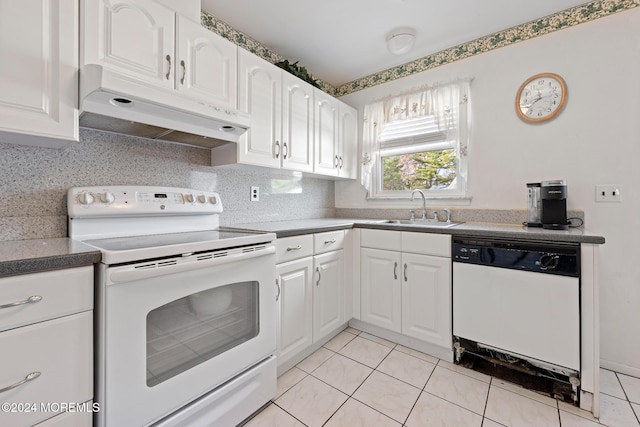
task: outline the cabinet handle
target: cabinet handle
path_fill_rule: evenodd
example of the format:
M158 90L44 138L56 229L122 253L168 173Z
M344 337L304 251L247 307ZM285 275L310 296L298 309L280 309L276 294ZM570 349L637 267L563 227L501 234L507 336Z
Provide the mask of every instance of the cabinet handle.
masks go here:
M302 249L302 246L300 245L295 246L297 247L289 247L285 250L288 252L292 251L296 251Z
M341 155L339 158L339 169L342 169L343 167L343 159Z
M283 144L283 158L286 159L288 155L288 149L287 144L285 141Z
M39 377L41 374L41 372L32 372L30 373L22 380L6 387L0 389L0 393L2 393L11 390L20 386Z
M36 295L35 295L28 297L26 300L0 305L0 309L9 308L27 304L40 302L42 300L42 296Z
M281 288L278 279L275 280L277 281L275 281L277 289L276 302L278 301L281 293Z
M275 141L274 148L275 159L279 158L280 152L280 145L279 141Z
M319 265L316 269L316 271L318 274L318 278L316 283L316 287L317 285L318 287L321 279L321 273Z
M181 76L180 82L183 86L184 84L184 83L186 75L186 70L185 61L183 60L181 60L180 64L182 68L183 73L182 74L182 78Z
M397 280L398 276L397 278L397 269L398 263L396 262L394 262L394 280Z
M326 245L330 245L336 243L336 239L332 239L330 240L325 240L324 243Z
M339 159L337 155L335 157L335 168L338 168L339 163Z
M168 64L168 69L165 76L168 81L171 73L172 66L171 57L168 53L166 56L166 60Z
M407 276L407 264L404 264L404 279L406 283L408 281Z

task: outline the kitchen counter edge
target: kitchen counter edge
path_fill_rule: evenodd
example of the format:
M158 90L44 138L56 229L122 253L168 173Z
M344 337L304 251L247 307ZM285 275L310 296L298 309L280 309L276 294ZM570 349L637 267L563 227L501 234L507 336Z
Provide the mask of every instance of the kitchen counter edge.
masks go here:
M101 253L97 249L68 238L51 238L43 239L7 241L0 241L0 277L5 277L61 269L92 265L101 261Z
M539 228L531 228L520 225L504 224L472 223L462 223L450 228L442 228L425 226L387 223L383 220L327 218L326 219L279 221L265 223L243 224L233 227L237 229L272 232L280 238L354 228L418 232L438 234L448 234L454 236L464 236L483 237L503 239L514 239L526 241L534 241L566 243L605 244L605 237L589 233L580 228L574 228L567 230L550 230Z

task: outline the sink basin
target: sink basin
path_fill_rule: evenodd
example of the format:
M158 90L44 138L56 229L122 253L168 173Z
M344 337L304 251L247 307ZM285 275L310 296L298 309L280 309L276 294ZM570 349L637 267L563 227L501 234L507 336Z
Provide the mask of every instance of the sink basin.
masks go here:
M390 224L407 225L424 227L443 228L451 228L462 223L457 222L449 222L451 223L443 222L439 222L423 220L388 220L384 223Z

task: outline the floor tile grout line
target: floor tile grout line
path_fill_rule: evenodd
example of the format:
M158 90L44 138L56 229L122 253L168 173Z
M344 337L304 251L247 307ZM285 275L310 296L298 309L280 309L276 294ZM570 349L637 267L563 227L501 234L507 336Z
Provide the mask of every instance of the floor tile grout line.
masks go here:
M626 400L629 401L630 401L629 397L625 388L617 372L614 372L614 374L617 380L619 385L622 390ZM614 397L616 396L611 396Z
M626 390L619 376L620 373L613 371L612 371L616 377L621 388L630 407L633 415L634 415L639 425L640 423L640 414L637 414L633 407L632 403ZM610 396L614 398L616 397L614 396Z
M482 424L484 424L484 420L486 415L486 411L488 404L489 397L491 390L493 379L493 377L490 377L489 382L489 387L487 391L487 394L484 407L483 409L482 418Z
M287 411L287 410L283 408L279 405L277 403L273 402L273 404L289 415L296 420L306 427L308 427L308 425L296 417L292 414Z

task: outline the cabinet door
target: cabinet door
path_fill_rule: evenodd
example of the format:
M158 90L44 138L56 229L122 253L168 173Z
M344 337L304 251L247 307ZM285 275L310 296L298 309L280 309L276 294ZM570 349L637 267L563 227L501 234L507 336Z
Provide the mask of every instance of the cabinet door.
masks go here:
M26 405L33 401L35 404L61 402L85 402L93 397L93 311L80 313L5 331L0 334L0 347L2 351L2 364L0 364L0 388L15 384L24 379L29 373L36 372L40 374L28 382L22 384L9 391L2 393L3 402L21 402ZM36 410L16 413L0 411L0 426L30 426L53 416L59 409L53 403L48 410L40 407Z
M337 175L339 170L340 160L338 153L338 115L337 100L319 90L316 90L315 110L315 124L316 128L315 137L315 161L314 172L327 175Z
M285 72L281 74L283 79L283 129L281 153L283 160L282 166L287 169L310 172L313 170L313 157L314 103L314 87Z
M346 178L357 179L357 125L357 110L339 101L339 176Z
M340 250L319 255L314 257L315 270L314 270L313 303L313 341L316 342L325 337L337 328L344 323L343 297L344 291L344 263L343 250Z
M151 0L82 0L81 41L81 64L99 64L107 68L116 70L142 81L163 87L174 88L174 75L177 64L174 56L175 24L175 12Z
M313 260L311 256L302 259L278 265L276 269L277 283L279 290L278 298L277 339L277 350L278 366L282 364L312 344L312 312L313 308L312 299L312 278Z
M401 272L401 253L377 249L361 248L361 320L365 322L397 332L401 332Z
M238 55L239 79L239 109L251 115L251 126L240 138L238 144L238 162L277 168L281 165L282 101L282 70L274 65L241 48Z
M451 348L452 343L451 308L451 262L449 258L403 253L402 258L402 334L409 336L446 348Z
M177 16L177 41L176 64L177 69L175 73L176 81L175 85L181 92L220 107L237 108L237 46L231 42L193 22L181 16Z
M0 56L2 63L0 70L0 141L59 148L79 139L77 100L77 71L78 13L77 2L72 0L59 1L55 0L0 0Z

